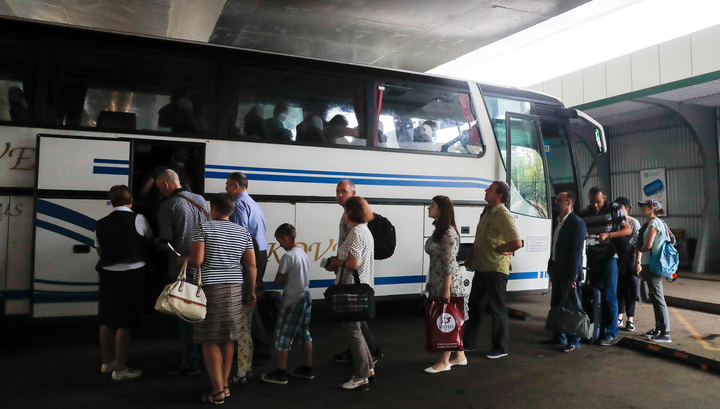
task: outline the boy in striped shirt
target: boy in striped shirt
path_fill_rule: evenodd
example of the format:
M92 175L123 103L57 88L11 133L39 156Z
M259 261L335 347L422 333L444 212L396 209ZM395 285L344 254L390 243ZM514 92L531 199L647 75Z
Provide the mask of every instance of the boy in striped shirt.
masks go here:
M278 227L274 235L280 245L286 252L281 258L277 274L274 281L277 286L283 287L282 304L275 332L275 347L277 351L277 369L270 373L261 375L262 380L269 383L282 384L287 384L287 361L288 353L293 341L303 346L303 365L292 371L290 375L298 378L313 379L314 375L312 369L312 340L309 330L311 307L311 300L309 292L309 265L306 252L296 244L296 230L291 224L285 223Z

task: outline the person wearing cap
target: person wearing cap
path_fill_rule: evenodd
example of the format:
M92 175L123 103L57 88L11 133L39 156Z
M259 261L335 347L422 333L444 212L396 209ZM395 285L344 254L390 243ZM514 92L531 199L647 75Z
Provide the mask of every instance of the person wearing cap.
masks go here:
M618 270L617 265L618 256L614 239L631 235L632 231L619 205L606 201L606 196L599 187L592 187L589 192L590 205L582 210L579 215L586 224L588 237L587 244L588 277L590 285L600 290L602 317L599 345L604 346L615 345L618 341L618 314L617 291Z
M642 247L638 250L642 253L638 254L636 270L648 284L648 288L654 311L656 326L644 334L649 341L671 343L669 314L667 305L665 301L661 276L652 272L650 268L651 255L660 252L664 241L662 232L666 229L665 224L656 216L666 214L660 203L655 200L648 200L638 203L641 215L647 220L647 226L642 237Z
M629 199L621 196L616 199L614 203L619 205L629 224L632 230L632 234L617 240L627 240L627 245L624 252L620 253L620 246L618 246L618 289L617 293L618 299L618 326L622 328L623 315L627 315L627 319L625 324L624 329L631 332L635 330L634 318L635 306L635 295L637 291L636 271L637 249L637 242L638 232L641 226L639 221L628 214L633 209Z

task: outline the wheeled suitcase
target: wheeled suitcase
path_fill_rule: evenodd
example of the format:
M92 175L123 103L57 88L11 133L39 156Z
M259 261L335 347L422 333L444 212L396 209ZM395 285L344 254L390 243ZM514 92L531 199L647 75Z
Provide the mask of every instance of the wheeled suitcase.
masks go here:
M597 340L600 338L601 320L601 297L600 290L587 284L583 284L581 287L582 297L582 306L585 312L588 316L593 325L592 330L593 340Z

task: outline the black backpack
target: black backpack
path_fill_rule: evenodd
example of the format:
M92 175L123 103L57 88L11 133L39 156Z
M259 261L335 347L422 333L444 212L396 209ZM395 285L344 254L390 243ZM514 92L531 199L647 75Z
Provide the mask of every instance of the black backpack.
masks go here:
M374 242L374 260L383 260L393 256L396 245L396 233L395 228L388 219L374 212L374 218L368 224L368 228L373 236Z

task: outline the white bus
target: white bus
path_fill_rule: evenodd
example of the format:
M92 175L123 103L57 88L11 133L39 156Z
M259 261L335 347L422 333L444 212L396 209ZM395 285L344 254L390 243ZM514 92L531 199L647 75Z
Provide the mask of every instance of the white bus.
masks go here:
M141 187L157 166L170 164L172 152L183 148L189 155L186 167L193 191L207 196L223 191L227 175L238 170L249 176L249 193L261 204L268 228L269 258L265 280L269 288L282 252L271 233L285 221L297 226L298 239L311 260L311 296L319 298L334 277L319 266L320 259L336 253L341 207L334 201L335 184L342 179L351 179L376 212L388 218L397 228L397 249L391 258L376 263L376 292L379 297L419 295L424 287L429 261L423 246L433 229L426 209L434 195L447 195L455 202L457 224L461 234L461 258L470 249L484 204L484 190L494 180L506 180L513 186L509 205L525 244L513 257L508 291L545 290L548 286L546 267L550 251L553 198L562 191L582 192L575 163L578 153L594 158L607 150L602 127L579 111L565 108L556 98L536 92L419 74L200 44L109 33L0 18L0 317L18 315L36 318L96 315L99 282L95 269L94 232L96 221L111 212L106 191L116 183L131 186L135 199L133 208L154 223L158 199L152 191L144 196ZM163 266L156 265L148 297L168 278Z

